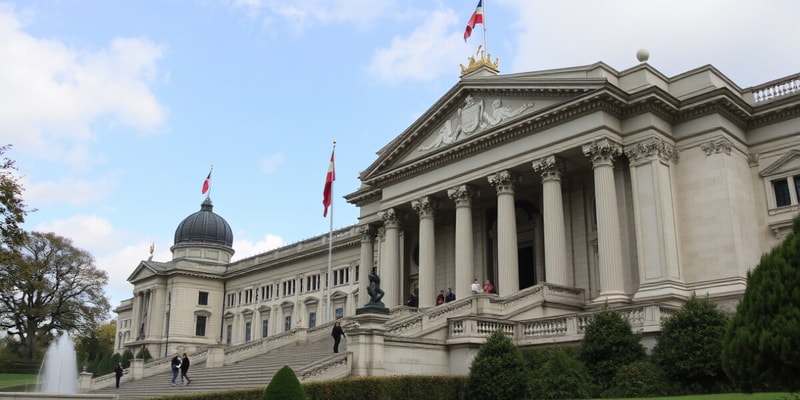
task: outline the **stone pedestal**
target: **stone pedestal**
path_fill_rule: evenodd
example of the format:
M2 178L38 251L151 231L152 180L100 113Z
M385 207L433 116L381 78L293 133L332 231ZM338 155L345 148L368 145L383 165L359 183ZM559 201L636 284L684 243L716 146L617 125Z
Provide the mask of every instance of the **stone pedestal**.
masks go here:
M138 380L142 379L143 375L144 365L145 360L140 358L136 358L131 360L130 369L130 380Z
M78 393L84 393L89 392L92 388L92 373L85 370L79 373L78 384Z
M353 322L345 327L348 340L347 347L353 354L353 361L352 376L384 376L384 342L385 324L391 316L387 313L372 312L366 307L357 310L357 315L353 318Z
M214 345L209 347L206 362L206 368L218 368L224 366L224 350L225 346L221 345Z

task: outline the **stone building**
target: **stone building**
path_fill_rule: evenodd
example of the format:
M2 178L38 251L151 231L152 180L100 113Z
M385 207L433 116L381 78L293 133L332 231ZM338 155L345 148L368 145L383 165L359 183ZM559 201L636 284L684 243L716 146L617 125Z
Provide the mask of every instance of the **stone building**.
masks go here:
M482 339L493 329L505 329L521 345L580 340L587 318L605 304L626 312L635 328L647 334L659 332L661 319L693 294L708 296L726 310L733 310L745 287L747 271L757 265L759 257L782 239L800 208L800 73L743 90L710 64L668 78L645 61L621 72L601 62L587 66L503 75L498 73L497 62L482 56L463 67L461 79L410 126L382 148L374 162L362 171L360 188L344 198L361 210L357 223L333 233L332 284L328 289L328 233L233 263L232 229L213 209L209 198L177 227L171 261L142 261L130 276L134 297L119 305L117 349L147 347L154 356L219 346L231 348L297 330L309 332L337 317L351 321L355 359L347 371L355 375L420 372L461 374ZM376 265L391 314L377 323L359 322L355 310L366 302L366 274ZM375 342L359 342L358 334L364 326L381 327L380 353L374 353ZM493 281L497 294L471 293L471 282ZM435 306L436 293L451 287L457 302ZM419 296L419 309L403 306L412 290Z

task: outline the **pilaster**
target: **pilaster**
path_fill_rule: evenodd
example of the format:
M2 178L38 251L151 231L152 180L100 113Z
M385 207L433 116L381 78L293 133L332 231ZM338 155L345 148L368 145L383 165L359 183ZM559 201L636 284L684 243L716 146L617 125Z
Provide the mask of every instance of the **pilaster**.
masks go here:
M385 229L385 248L386 252L379 274L382 280L382 287L385 293L383 301L390 308L400 304L399 297L401 278L400 253L400 240L399 236L401 227L401 214L391 208L379 213L379 218L383 221Z

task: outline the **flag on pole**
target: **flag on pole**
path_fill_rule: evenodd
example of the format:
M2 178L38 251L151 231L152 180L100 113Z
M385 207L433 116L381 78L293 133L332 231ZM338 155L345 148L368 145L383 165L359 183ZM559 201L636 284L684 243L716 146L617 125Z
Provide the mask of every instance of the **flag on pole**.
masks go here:
M203 183L202 188L201 194L206 194L210 188L211 174L213 170L213 166L212 168L208 174L206 179L205 179Z
M335 149L331 155L329 167L327 172L323 194L323 201L324 208L323 217L327 216L329 206L331 206L332 198L332 194L333 182L335 178L334 155Z
M464 38L465 42L471 35L473 29L475 25L483 23L483 13L482 0L479 0L476 9L472 15L466 27L464 34Z

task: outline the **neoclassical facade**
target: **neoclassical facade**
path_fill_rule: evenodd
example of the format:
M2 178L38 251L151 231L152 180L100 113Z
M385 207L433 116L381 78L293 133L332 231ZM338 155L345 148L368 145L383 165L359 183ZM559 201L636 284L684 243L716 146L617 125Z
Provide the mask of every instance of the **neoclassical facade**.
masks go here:
M427 370L437 373L461 373L454 365L471 355L470 340L464 338L469 318L524 324L517 342L535 344L537 339L581 330L570 326L566 318L595 311L606 304L623 309L650 306L667 313L696 292L732 311L745 288L747 271L756 266L760 256L779 242L800 210L800 73L743 90L712 66L704 66L669 78L645 62L620 72L602 62L587 66L504 75L498 73L497 64L486 57L462 68L463 77L419 118L378 152L378 157L360 174L361 187L344 198L361 211L358 221L350 227L232 263L234 249L230 226L212 210L210 199L178 226L170 262L142 261L129 277L135 295L118 306L118 349L147 347L153 355L218 346L235 346L297 329L311 329L338 317L350 318L366 301L366 275L377 266L386 305L393 310L387 321L382 373L404 373L409 367L398 360L409 339L431 346L420 350L419 363L437 364ZM436 294L451 287L461 306L445 309L435 305ZM471 294L470 285L474 278L493 281L498 295ZM410 310L404 305L412 291L419 296L419 309ZM327 286L329 240L333 241L331 288ZM657 318L650 332L661 329Z

